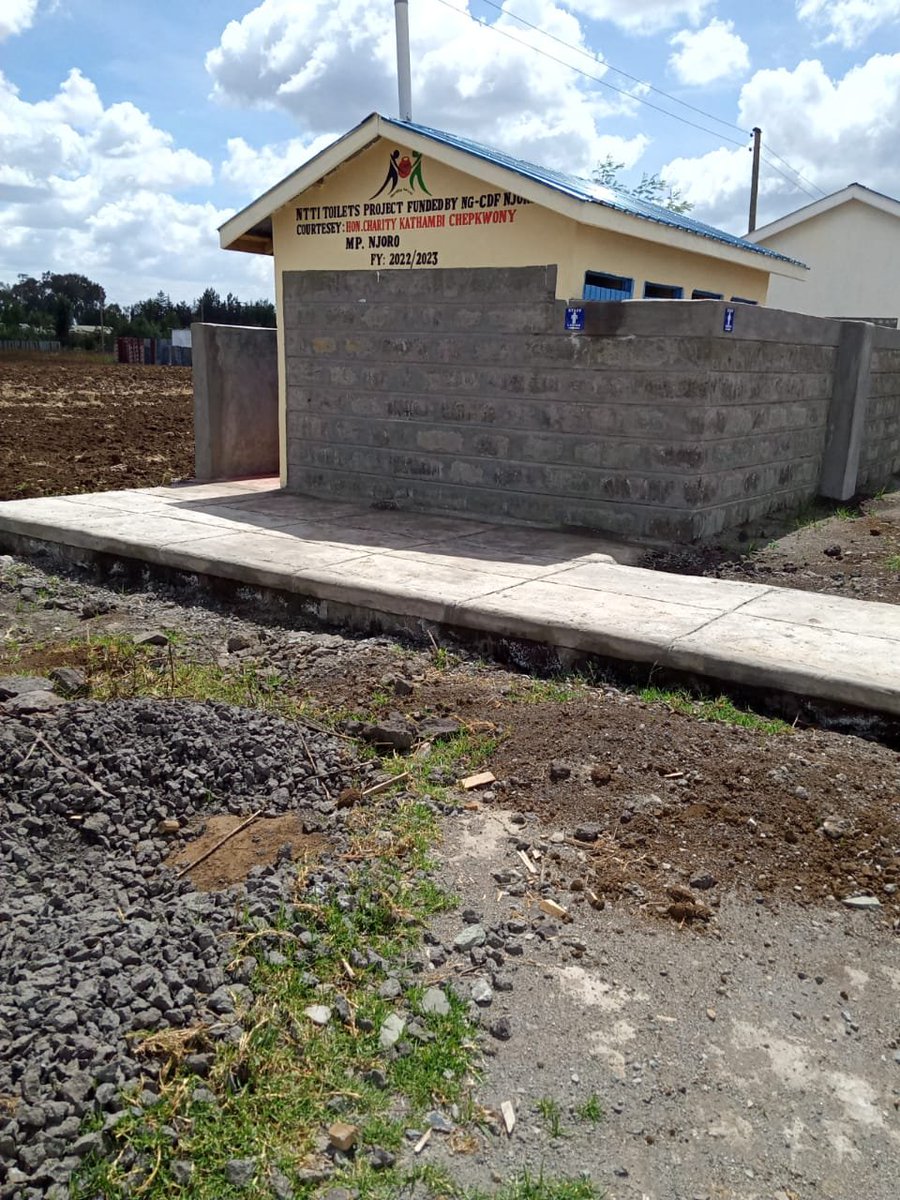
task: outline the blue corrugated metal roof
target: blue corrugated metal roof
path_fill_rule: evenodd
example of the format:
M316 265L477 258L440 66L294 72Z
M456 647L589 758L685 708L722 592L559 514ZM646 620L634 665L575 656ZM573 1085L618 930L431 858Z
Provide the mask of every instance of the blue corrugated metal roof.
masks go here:
M604 185L594 181L533 164L471 140L415 123L382 117L384 121L400 130L407 130L470 154L579 200L604 206L623 213L686 232L768 258L803 266L794 259L696 220L685 214L680 214L636 197L622 188Z

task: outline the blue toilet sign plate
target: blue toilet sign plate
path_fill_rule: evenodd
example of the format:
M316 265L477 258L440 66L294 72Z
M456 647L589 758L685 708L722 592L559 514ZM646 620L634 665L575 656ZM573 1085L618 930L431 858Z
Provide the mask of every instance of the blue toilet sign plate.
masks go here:
M567 307L565 317L565 330L576 332L583 331L585 327L585 311L583 307Z
M735 311L734 307L726 307L724 315L723 326L723 332L733 332L734 327Z

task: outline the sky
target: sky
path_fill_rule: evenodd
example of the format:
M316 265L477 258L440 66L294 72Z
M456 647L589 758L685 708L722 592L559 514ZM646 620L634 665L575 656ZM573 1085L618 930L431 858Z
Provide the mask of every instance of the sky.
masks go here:
M0 282L49 271L82 273L104 285L109 299L127 304L165 290L175 300L193 300L208 284L251 300L273 295L272 259L219 250L217 226L372 111L397 115L393 0L153 0L0 0ZM745 232L751 167L750 129L763 128L760 225L855 181L900 197L900 0L537 0L409 0L414 120L490 144L534 162L585 175L609 155L624 165L623 184L657 171L695 206L692 215L735 233Z

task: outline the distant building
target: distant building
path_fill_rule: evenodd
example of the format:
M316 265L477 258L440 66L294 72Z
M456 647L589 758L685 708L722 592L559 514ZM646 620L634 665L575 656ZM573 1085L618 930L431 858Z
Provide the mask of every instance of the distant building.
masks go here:
M806 281L781 275L771 277L768 300L769 306L818 316L865 319L897 327L900 316L900 201L853 182L843 189L795 211L747 235L749 241L805 262L810 268Z

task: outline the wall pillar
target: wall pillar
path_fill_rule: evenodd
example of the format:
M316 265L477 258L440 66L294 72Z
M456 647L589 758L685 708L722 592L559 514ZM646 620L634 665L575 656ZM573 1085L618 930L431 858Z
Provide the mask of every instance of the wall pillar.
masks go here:
M827 434L819 491L823 497L842 501L852 498L857 491L861 451L865 435L866 415L870 386L874 326L858 321L842 321L835 364L833 388L829 411Z
M198 323L192 325L193 382L195 425L195 476L201 480L230 479L279 474L278 403L278 358L275 329Z

